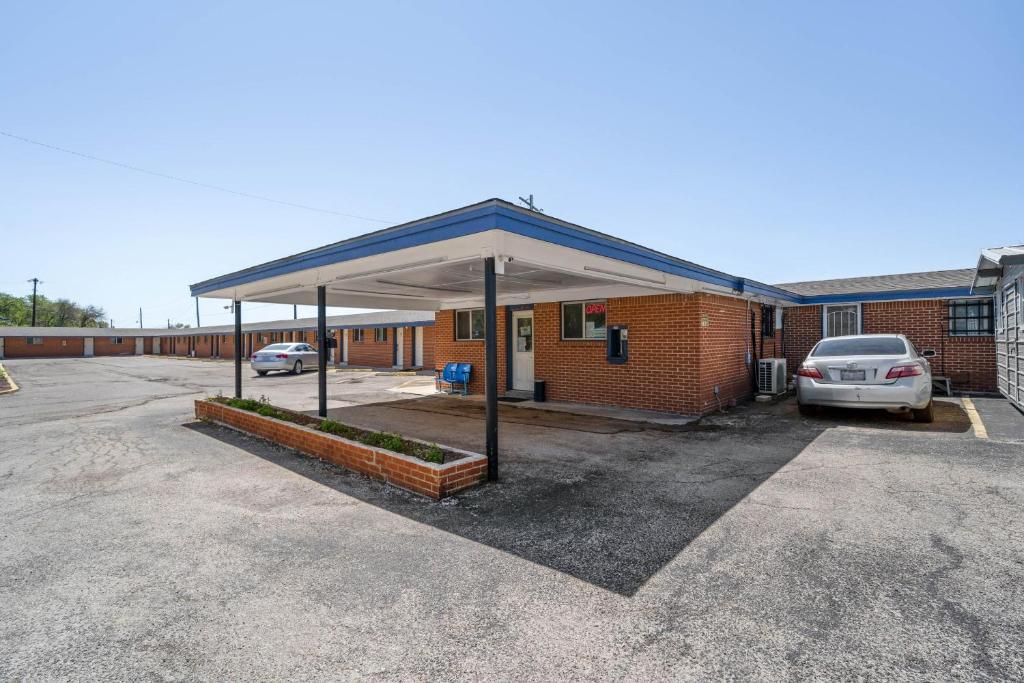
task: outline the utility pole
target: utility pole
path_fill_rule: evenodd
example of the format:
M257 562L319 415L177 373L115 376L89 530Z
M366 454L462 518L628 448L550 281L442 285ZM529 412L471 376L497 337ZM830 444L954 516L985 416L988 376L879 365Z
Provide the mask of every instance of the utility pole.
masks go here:
M199 306L198 301L198 297L195 297L196 309L196 324L197 328L202 326L200 324Z
M140 329L144 329L143 328L142 309L140 306L139 311L139 321L138 319Z
M293 319L297 319L297 305L293 305Z
M542 213L544 211L535 206L534 199L534 195L530 194L527 199L519 195L519 199L529 210L537 212Z
M171 323L169 317L167 320L167 329L171 329Z
M33 278L27 281L33 283L32 304L32 315L31 326L35 328L37 320L37 286L43 282L37 278Z

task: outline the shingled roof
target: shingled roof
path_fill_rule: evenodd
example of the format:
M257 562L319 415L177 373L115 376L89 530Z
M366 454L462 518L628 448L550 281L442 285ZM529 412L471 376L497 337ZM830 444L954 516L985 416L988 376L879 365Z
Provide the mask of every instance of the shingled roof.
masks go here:
M816 296L884 292L913 291L956 288L970 288L973 282L975 269L960 269L876 276L835 279L777 284L776 287L789 291L801 296Z

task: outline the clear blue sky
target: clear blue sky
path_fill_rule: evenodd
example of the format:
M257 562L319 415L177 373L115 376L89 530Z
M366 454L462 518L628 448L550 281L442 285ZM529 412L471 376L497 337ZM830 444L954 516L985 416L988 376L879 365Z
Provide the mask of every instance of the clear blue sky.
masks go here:
M0 130L118 161L256 194L397 223L495 196L510 199L533 192L545 212L728 272L772 282L972 266L981 247L1024 241L1024 3L1014 2L816 3L516 3L485 10L484 4L372 3L7 3L0 26ZM384 224L278 206L142 175L0 137L0 291L27 292L26 278L39 276L46 294L104 306L119 326L133 324L142 305L147 326L195 321L189 283L378 228ZM246 320L287 317L291 310L268 305L248 310ZM204 301L203 323L230 322L220 302Z

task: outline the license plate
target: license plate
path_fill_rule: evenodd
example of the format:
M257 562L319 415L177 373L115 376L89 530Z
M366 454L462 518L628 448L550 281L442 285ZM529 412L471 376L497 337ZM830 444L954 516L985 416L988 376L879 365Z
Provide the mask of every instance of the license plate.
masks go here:
M865 370L847 370L845 369L840 371L841 381L865 381Z

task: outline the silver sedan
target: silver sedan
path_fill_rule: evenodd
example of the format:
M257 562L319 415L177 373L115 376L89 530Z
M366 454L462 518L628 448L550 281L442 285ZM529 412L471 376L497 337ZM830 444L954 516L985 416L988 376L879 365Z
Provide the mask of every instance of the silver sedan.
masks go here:
M304 367L317 367L318 353L316 349L307 343L277 343L266 346L251 356L251 367L258 375L263 376L273 370L287 371L296 374L301 374Z
M927 358L935 355L932 351L919 352L904 335L858 335L822 339L812 350L797 372L797 396L800 412L805 415L813 414L817 406L874 409L884 409L894 412L912 412L915 420L922 422L933 422L932 381L931 368Z

